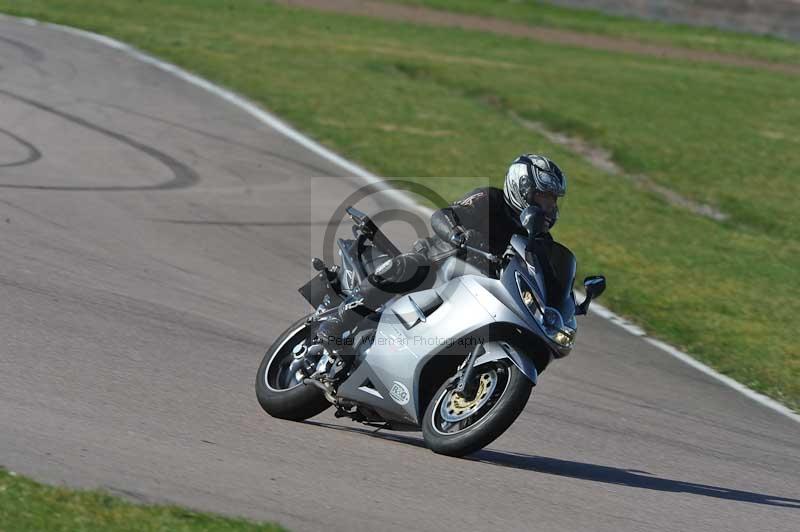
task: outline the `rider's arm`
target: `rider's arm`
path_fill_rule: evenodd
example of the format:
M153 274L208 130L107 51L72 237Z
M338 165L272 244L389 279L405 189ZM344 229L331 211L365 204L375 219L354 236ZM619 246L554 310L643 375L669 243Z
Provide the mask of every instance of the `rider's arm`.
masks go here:
M470 240L482 240L482 235L479 234L479 221L485 217L482 211L488 201L488 194L480 188L467 194L463 199L437 211L431 216L431 225L434 233L446 242L451 242L454 234L465 233L468 229L472 235Z

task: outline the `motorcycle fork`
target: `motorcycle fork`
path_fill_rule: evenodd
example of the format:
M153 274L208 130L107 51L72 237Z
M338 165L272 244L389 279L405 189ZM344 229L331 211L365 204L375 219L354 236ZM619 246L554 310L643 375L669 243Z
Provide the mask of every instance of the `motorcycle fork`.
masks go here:
M472 382L474 375L474 364L478 357L486 353L486 351L482 343L478 343L470 353L465 361L463 369L460 369L455 382L455 392L463 397L468 398L472 396L477 389L476 385Z

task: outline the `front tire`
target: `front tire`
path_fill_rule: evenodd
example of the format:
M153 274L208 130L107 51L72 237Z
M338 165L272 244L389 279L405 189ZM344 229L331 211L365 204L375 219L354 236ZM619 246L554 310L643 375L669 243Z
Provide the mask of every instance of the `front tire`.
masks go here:
M486 446L507 430L523 410L530 396L533 384L510 360L502 360L475 367L475 377L478 381L475 397L469 400L453 392L450 380L441 386L429 403L423 418L422 431L426 445L435 453L458 457L472 453Z
M303 385L297 373L293 370L292 362L298 358L295 351L304 347L308 332L307 318L302 318L289 327L272 345L267 351L258 369L255 385L256 396L262 408L273 417L295 421L301 421L317 415L332 405L318 387Z

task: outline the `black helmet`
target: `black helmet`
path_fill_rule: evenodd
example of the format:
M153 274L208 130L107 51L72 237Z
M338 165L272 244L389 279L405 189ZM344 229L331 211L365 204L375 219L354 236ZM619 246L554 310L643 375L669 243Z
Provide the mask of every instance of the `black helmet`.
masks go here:
M564 196L566 192L566 177L558 166L551 160L544 156L533 154L527 154L517 157L511 164L507 172L504 184L504 194L506 203L518 213L530 205L533 201L533 197L536 192L552 193L558 197Z

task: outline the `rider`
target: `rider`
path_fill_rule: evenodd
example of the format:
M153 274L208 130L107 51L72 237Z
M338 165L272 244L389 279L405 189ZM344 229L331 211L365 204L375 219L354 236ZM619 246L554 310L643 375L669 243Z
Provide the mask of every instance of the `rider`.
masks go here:
M534 206L544 218L545 226L541 237L550 238L549 231L558 219L557 199L566 194L566 177L558 166L550 159L541 155L525 154L516 158L507 170L503 190L493 187L485 187L474 190L457 202L434 213L431 219L432 228L438 237L456 246L460 246L466 243L498 255L504 252L513 234L527 234L520 221L520 213L527 207ZM467 254L467 260L482 264L480 256Z
M566 177L558 166L544 155L524 154L514 160L507 171L503 188L487 187L475 189L460 200L435 212L431 219L432 230L442 242L433 242L433 247L442 244L450 250L468 244L496 255L502 255L514 234L526 235L528 230L521 225L520 214L526 207L534 207L543 218L544 226L539 237L550 239L549 231L558 219L557 199L566 193ZM374 309L395 294L417 289L432 280L432 266L436 261L429 249L426 254L419 251L402 254L380 265L359 290L367 306ZM324 320L318 331L318 339L334 352L341 343L343 333L358 315L349 311L340 313L340 317ZM483 270L487 266L486 259L470 252L464 259Z

